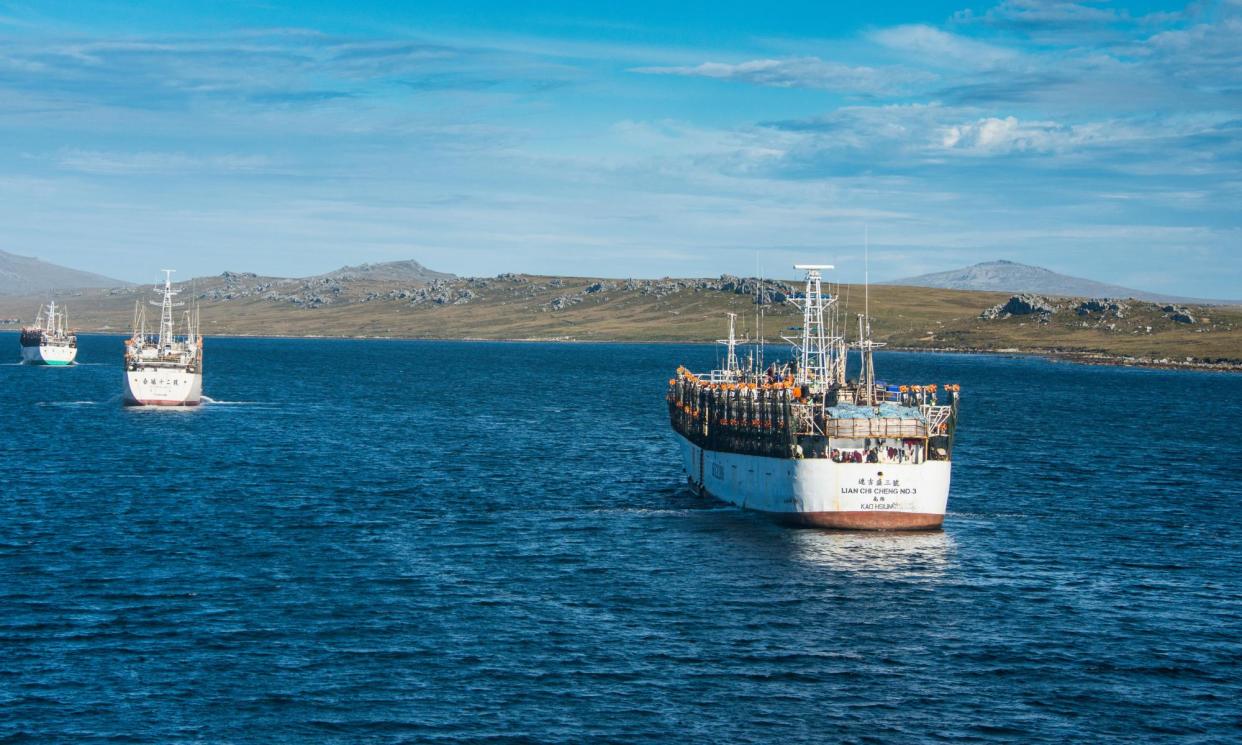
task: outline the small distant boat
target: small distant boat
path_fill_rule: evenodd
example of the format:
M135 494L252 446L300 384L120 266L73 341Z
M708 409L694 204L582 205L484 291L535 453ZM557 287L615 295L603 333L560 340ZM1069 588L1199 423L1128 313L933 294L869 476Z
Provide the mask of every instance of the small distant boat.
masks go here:
M152 305L162 308L158 336L146 334L146 309L140 302L136 304L132 337L125 341L125 380L124 403L128 406L196 406L201 404L203 343L199 331L198 308L184 314L184 333L177 335L173 319L173 309L185 304L172 302L176 293L171 284L172 270L163 270L165 274L164 286L155 288L161 295L161 302L150 301Z
M35 365L66 366L74 363L77 352L77 335L68 329L66 314L63 308L59 309L53 300L46 306L40 308L34 326L22 328L20 341L23 363Z

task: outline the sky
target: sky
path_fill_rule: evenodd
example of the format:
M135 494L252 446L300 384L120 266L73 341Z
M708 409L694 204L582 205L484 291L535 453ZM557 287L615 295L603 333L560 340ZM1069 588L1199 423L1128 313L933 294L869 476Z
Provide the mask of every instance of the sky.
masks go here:
M164 266L184 277L239 271L301 277L356 263L415 259L436 270L480 276L509 272L618 277L711 276L727 273L790 277L794 262L834 262L843 281L862 280L867 235L873 281L1007 259L1146 290L1198 297L1242 298L1242 0L1203 2L893 2L874 9L821 2L438 2L117 2L0 2L0 249L133 281L153 280Z

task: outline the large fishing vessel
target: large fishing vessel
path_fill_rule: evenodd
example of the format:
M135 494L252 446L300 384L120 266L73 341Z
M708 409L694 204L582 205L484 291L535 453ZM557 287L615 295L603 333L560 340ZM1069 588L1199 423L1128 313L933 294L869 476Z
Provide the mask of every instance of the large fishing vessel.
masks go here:
M699 492L743 508L769 513L794 524L843 529L884 530L932 529L941 527L946 509L960 388L956 385L889 385L875 379L873 350L884 345L871 340L869 302L858 316L858 340L847 346L841 310L835 292L824 292L822 274L830 265L797 265L805 274L805 293L792 301L804 312L799 336L787 338L796 352L789 360L764 367L761 352L739 365L732 317L724 367L699 375L681 366L668 386L667 402L688 482ZM848 346L857 347L861 363L856 380L846 378Z
M160 307L161 313L158 336L147 335L146 311L141 302L136 303L132 337L125 341L125 380L124 403L131 406L197 406L202 399L202 364L203 348L197 308L184 313L184 334L176 334L172 310L185 304L172 301L176 293L171 284L172 270L165 270L164 286L155 289L162 296L160 302L151 301L151 305Z
M55 302L51 301L47 306L41 307L33 326L22 328L20 340L23 364L60 366L71 365L75 362L77 351L77 337L67 326L67 317L63 308L58 309Z

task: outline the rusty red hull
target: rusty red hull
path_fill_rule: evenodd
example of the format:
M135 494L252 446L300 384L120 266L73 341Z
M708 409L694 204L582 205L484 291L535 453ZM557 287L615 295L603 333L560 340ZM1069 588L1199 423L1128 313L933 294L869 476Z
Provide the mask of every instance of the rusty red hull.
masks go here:
M939 514L915 513L880 513L856 511L848 512L812 512L778 516L781 520L797 526L832 529L849 530L903 531L938 530L942 528L944 516Z

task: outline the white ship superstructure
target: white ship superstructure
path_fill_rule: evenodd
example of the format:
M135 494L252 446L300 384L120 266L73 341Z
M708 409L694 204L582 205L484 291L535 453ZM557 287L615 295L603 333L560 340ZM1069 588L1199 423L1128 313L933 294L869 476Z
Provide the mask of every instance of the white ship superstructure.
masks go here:
M140 303L136 304L133 336L126 341L124 404L132 406L197 406L202 399L202 338L199 334L199 322L197 308L184 314L184 334L176 334L172 310L185 304L172 301L176 293L171 284L172 270L165 270L164 286L155 288L161 295L160 302L150 302L161 309L159 334L147 335L145 307Z
M873 350L882 345L871 341L869 316L860 313L857 347L861 362L858 380L846 380L847 345L837 297L823 291L822 273L829 265L798 265L806 274L805 293L796 301L803 312L800 338L790 339L796 353L788 362L763 369L738 367L730 320L729 356L725 368L700 375L681 367L669 382L667 402L687 478L695 490L740 507L769 513L793 523L830 528L890 530L932 529L942 526L949 491L951 460L960 389L955 385L887 385L875 380ZM938 402L942 390L949 403Z
M20 340L23 364L63 366L74 364L77 352L77 338L75 333L68 329L66 314L63 307L58 309L56 302L52 301L46 306L40 308L34 326L22 328Z

